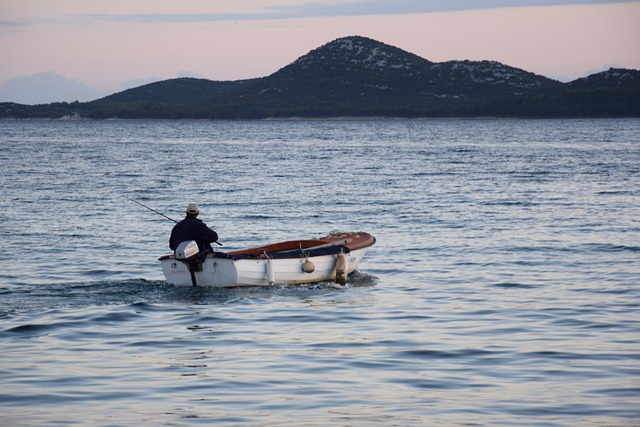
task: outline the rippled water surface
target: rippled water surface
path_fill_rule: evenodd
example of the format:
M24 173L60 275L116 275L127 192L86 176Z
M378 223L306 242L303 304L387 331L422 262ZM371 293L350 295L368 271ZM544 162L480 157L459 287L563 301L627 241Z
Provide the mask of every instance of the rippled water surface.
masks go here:
M240 426L640 426L640 120L364 120L220 122L194 121L0 121L0 425L31 426L227 425ZM318 237L334 230L371 232L379 239L345 287L332 284L266 288L210 289L166 285L157 258L166 253L172 222L124 198L132 198L178 220L188 202L199 202L204 220L217 231L227 251L287 239Z

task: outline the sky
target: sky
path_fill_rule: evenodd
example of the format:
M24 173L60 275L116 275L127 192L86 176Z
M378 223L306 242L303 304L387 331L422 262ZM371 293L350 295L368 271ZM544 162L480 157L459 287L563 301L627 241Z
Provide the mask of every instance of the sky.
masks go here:
M52 72L108 93L116 92L125 82L191 76L217 80L235 80L269 75L310 51L337 38L352 35L366 36L437 62L452 60L493 60L562 81L568 81L612 67L640 69L640 1L551 0L266 0L0 0L0 84L12 79L44 72Z

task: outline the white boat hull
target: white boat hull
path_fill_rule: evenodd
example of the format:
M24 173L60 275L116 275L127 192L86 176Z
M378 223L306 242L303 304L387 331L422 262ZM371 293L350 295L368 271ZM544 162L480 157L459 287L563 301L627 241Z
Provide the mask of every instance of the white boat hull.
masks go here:
M207 257L202 264L202 271L194 272L197 286L220 287L247 286L268 286L276 284L287 285L324 282L332 282L336 280L336 266L338 255L332 255L304 258L267 259L241 259L237 260L226 258ZM178 285L193 285L187 263L171 258L161 259L163 272L168 283ZM348 262L347 274L356 270L368 248L363 248L346 254ZM307 259L315 265L314 271L310 273L304 272L303 265ZM267 269L270 262L273 273L271 282Z

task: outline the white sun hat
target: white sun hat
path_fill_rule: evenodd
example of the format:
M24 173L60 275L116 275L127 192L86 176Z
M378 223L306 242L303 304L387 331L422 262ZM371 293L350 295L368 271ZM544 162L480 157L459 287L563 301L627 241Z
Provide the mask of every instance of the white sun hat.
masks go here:
M200 213L200 209L197 203L189 203L187 207L186 212L190 214L196 214L196 215Z

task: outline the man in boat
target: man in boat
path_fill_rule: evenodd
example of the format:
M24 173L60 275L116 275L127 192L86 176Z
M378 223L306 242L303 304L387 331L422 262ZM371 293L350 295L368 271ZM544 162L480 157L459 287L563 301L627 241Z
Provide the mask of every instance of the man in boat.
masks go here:
M174 226L172 230L169 242L170 248L175 251L178 246L181 242L192 240L196 242L201 253L209 252L213 251L211 244L218 240L218 234L207 226L203 221L197 218L200 212L199 206L195 203L189 203L186 210L186 214L185 218Z

